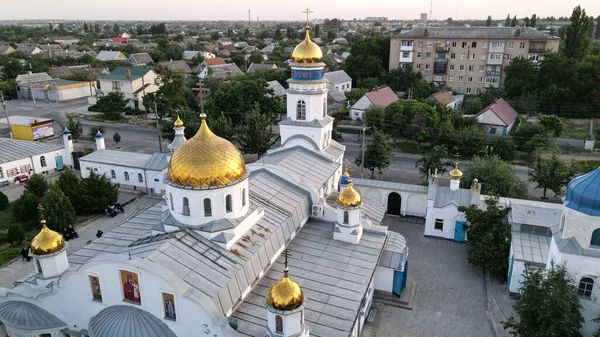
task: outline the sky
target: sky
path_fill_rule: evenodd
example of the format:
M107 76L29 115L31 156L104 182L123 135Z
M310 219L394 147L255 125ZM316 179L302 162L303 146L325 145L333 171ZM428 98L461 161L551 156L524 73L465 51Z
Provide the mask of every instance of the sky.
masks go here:
M305 14L300 13L308 6L313 12L310 17L318 19L329 18L357 19L369 16L382 16L391 19L414 19L419 17L420 13L429 13L430 0L337 0L318 1L310 0L301 3L290 1L256 0L227 0L222 2L211 0L110 0L91 1L73 0L31 1L15 0L0 0L0 20L26 19L83 20L243 20L248 20L248 10L251 10L252 21L258 17L262 20L305 20ZM600 0L581 0L577 3L555 0L433 0L432 19L443 19L450 17L454 19L485 19L489 15L498 20L505 19L507 14L523 17L530 16L535 13L539 16L570 16L573 7L579 4L585 9L588 15L600 16Z

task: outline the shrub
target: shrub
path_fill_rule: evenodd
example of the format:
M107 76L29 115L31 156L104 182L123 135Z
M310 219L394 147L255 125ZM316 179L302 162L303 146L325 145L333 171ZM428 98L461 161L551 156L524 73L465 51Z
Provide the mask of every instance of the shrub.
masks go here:
M48 183L42 175L38 174L32 174L29 178L25 184L25 191L26 191L35 195L39 198L43 198L45 194L48 189Z
M25 238L25 233L21 225L19 224L13 224L9 226L8 231L6 237L6 241L11 244L15 246L21 243Z
M20 222L26 229L34 228L38 222L39 218L37 215L38 213L38 205L40 204L40 200L35 194L28 192L24 192L13 204L13 215L16 221Z
M9 203L8 197L2 192L0 192L0 211L4 210L8 207Z

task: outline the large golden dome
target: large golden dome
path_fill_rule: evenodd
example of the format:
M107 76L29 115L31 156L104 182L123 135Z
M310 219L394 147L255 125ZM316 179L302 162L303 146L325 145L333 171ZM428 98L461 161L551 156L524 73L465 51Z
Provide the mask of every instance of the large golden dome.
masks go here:
M307 27L304 41L297 45L294 50L292 54L292 58L294 62L303 63L315 63L322 62L323 54L321 48L315 43L310 39L309 28Z
M353 187L352 182L349 182L347 188L339 194L337 200L339 205L343 207L355 207L361 205L362 202L360 194Z
M170 161L168 173L168 179L172 182L183 186L196 187L206 187L226 185L238 181L247 175L244 159L240 151L229 141L215 135L209 128L206 122L206 115L201 114L201 125L198 131L194 137L188 140L176 149Z
M42 255L51 254L60 251L64 246L64 239L62 235L46 227L46 219L41 220L42 227L41 231L34 237L30 245L31 251L34 255Z
M300 286L288 276L288 270L284 268L284 275L281 280L278 281L273 284L270 289L267 298L267 303L273 308L279 310L284 310L288 311L297 309L304 304L304 297L303 292Z
M463 175L463 173L459 170L458 165L458 163L455 163L455 168L451 171L449 172L449 176L454 180L459 180Z

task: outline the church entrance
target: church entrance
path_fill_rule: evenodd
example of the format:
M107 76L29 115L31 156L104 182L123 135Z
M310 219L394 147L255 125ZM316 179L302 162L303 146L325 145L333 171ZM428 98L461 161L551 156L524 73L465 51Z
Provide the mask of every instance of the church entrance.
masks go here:
M467 222L465 221L457 221L455 222L454 235L454 239L455 241L464 242L466 238L465 231L463 227L463 225Z
M388 195L387 210L387 214L400 216L401 214L401 197L398 193L394 192L393 192Z

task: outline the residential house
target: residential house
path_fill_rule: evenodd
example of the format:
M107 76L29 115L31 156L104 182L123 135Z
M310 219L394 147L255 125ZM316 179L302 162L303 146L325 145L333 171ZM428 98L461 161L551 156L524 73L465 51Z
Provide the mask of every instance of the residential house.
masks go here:
M456 110L456 101L454 97L453 96L451 91L440 91L433 94L432 97L434 99L440 104L449 108Z
M367 93L360 99L350 108L349 114L351 119L354 120L363 119L364 111L372 105L377 105L385 108L386 107L393 102L399 100L398 96L388 86L383 88L377 88L371 92Z
M204 51L202 51L201 54L204 58L205 59L211 59L216 57L216 55L210 52Z
M277 81L275 80L267 82L268 86L268 87L274 91L274 95L278 97L285 98L287 94L286 89Z
M509 133L518 117L518 113L504 99L501 98L496 100L476 115L478 122L485 127L488 134L495 135L499 134L504 135Z
M31 99L31 83L40 82L44 82L42 81L48 82L52 80L51 76L44 72L40 73L33 73L29 72L26 74L22 74L17 76L15 80L17 84L17 94L18 98L23 99Z
M96 58L96 60L103 61L125 61L128 59L122 52L118 51L100 51Z
M271 70L275 70L278 69L277 65L275 64L268 64L252 63L248 69L247 72L249 73L253 73L257 71Z
M187 50L186 49L183 53L183 60L190 60L199 55L200 53L199 51Z
M221 65L227 64L226 63L223 58L219 57L214 57L216 58L205 58L205 60L193 70L198 72L198 76L200 79L204 79L209 76L208 75L208 71L210 66Z
M238 42L234 43L234 46L239 49L243 49L249 46L248 43L244 42Z
M95 88L95 83L86 81L76 81L60 79L53 79L50 81L45 81L31 82L31 89L30 91L38 102L46 101L47 102L61 102L88 97L92 94L96 93Z
M347 92L351 91L352 87L352 80L350 76L343 70L334 71L325 73L324 72L324 76L334 87L343 92Z
M64 45L74 45L78 43L79 43L79 38L71 36L48 36L45 40L48 42L53 42L57 44Z
M218 44L222 46L233 45L233 42L231 38L224 37L217 40Z
M32 45L19 45L16 49L15 51L22 53L23 55L27 57L38 54L42 51L38 46Z
M40 45L39 47L41 50L40 54L46 58L52 59L56 59L58 57L63 57L63 53L64 53L62 46L58 44L48 44L44 45Z
M234 62L229 64L225 64L219 65L209 66L208 76L217 78L226 79L237 76L243 75L243 73Z
M332 83L328 82L326 86L327 88L327 111L333 111L342 108L346 107L348 103L347 98L344 93L344 92L336 88Z
M0 55L7 55L15 51L15 49L11 46L7 44L1 44L0 47Z
M271 55L269 54L273 53L275 46L273 45L268 45L262 49L261 50L260 52L266 55Z
M192 72L192 70L186 62L187 61L181 60L174 60L176 61L170 60L172 61L166 61L158 63L158 67L164 67L169 69L172 70L181 72L186 75L190 75Z
M140 67L118 67L109 74L97 78L101 94L106 95L113 91L119 91L123 93L125 98L129 100L128 106L144 110L143 101L143 95L157 91L159 87L157 83L158 76L156 72L150 68ZM90 99L91 103L95 103L95 99Z
M337 38L332 41L332 44L344 44L344 45L348 44L348 41L344 38Z
M148 53L134 53L129 56L128 61L134 66L146 66L155 62L153 60L151 57Z
M255 52L260 50L257 47L253 46L247 46L249 47L245 47L242 51L245 53L250 53ZM293 48L292 49L293 51Z

